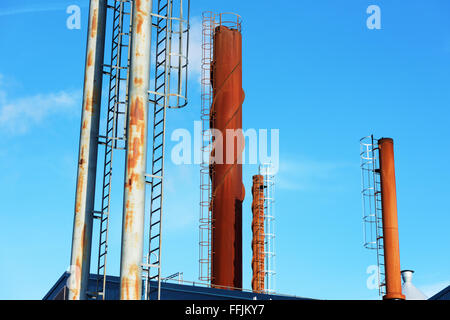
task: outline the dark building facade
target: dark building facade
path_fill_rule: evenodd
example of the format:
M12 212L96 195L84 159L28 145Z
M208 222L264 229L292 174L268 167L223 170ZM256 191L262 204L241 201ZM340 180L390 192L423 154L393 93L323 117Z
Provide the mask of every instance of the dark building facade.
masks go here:
M190 285L168 282L161 282L161 299L164 300L310 300L306 298L291 296L254 293L249 291L227 290L207 287L196 285ZM70 274L66 271L58 280L55 284L44 297L43 300L68 300L68 295L67 282ZM115 276L107 276L106 281L106 300L119 300L120 296L120 278ZM97 275L91 274L89 279L88 288L88 292L95 292L97 284ZM155 288L150 293L150 298L156 301L156 282L151 282L150 288Z
M450 286L449 286L444 289L427 300L450 300Z

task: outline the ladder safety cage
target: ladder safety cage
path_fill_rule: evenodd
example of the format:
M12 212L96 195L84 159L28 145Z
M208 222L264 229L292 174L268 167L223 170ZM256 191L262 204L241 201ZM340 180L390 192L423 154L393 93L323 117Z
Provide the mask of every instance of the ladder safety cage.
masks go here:
M213 148L212 133L210 129L212 119L210 112L213 96L211 81L212 64L213 54L214 14L211 12L203 12L202 17L202 52L201 75L201 109L202 137L200 175L200 207L199 230L199 280L211 284L211 268L212 250L211 246L212 228L212 197L211 182L214 178L214 174L210 169L210 158Z
M163 202L164 168L166 113L167 108L179 109L187 106L187 83L188 61L189 29L190 0L158 0L155 11L151 14L155 48L154 53L154 63L151 68L154 68L153 90L149 90L149 100L153 105L153 128L151 173L146 176L150 178L148 182L150 189L150 199L148 251L143 260L144 283L143 297L145 300L150 299L151 293L157 291L157 299L161 299L161 256L162 234ZM156 282L156 288L149 286L152 281Z
M274 206L275 200L274 193L275 185L273 164L269 163L264 163L259 166L259 174L263 176L264 196L264 247L265 269L265 280L264 293L269 294L274 294L275 292L275 239L275 221Z
M111 187L113 167L113 157L115 149L126 150L126 126L129 68L130 52L129 47L131 36L131 17L132 7L131 0L115 0L108 3L106 7L110 10L112 22L111 39L111 50L109 64L104 64L104 74L107 76L109 84L105 126L105 134L98 137L99 144L105 147L104 154L102 188L101 209L94 212L94 217L99 220L99 242L97 262L97 277L96 290L94 294L94 298L104 300L106 295L106 274L108 247L108 235L111 200Z
M156 40L154 43L156 48L155 53L155 62L153 67L155 68L154 90L149 90L150 98L150 102L157 104L161 107L176 109L185 107L187 103L188 56L189 48L189 30L190 0L159 0L157 12L151 14L153 22L152 25L155 30Z
M371 135L360 139L361 176L362 188L363 226L363 246L368 249L376 251L377 259L377 268L379 295L381 296L385 294L385 279L384 256L383 230L382 221L382 210L381 187L379 165L378 140Z

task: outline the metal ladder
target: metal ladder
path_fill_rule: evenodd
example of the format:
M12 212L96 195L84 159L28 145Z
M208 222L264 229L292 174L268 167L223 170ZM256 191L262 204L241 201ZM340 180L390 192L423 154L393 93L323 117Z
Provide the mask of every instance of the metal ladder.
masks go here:
M152 167L151 174L146 176L151 178L150 186L151 190L150 209L150 224L149 249L147 257L147 277L145 277L145 284L144 299L149 299L152 292L157 291L157 299L160 300L161 288L161 239L162 223L164 167L165 133L166 109L168 106L168 94L170 91L170 49L172 32L170 19L173 0L158 0L156 23L156 42L155 77L154 82L155 90L154 97L152 101L154 105L153 121ZM155 289L150 288L151 281L156 281L157 284Z
M385 276L384 251L384 245L382 217L382 210L381 189L381 185L379 168L375 168L373 172L374 176L374 187L375 207L376 229L377 261L378 267L378 271L379 293L381 296L385 294L386 289ZM379 148L374 148L374 152Z
M211 270L212 254L212 209L213 205L212 190L212 181L214 181L214 170L210 170L210 157L213 147L212 134L209 127L214 125L214 116L210 114L213 95L211 83L211 73L213 54L213 36L215 25L215 15L211 12L206 11L202 15L202 55L201 78L201 107L202 139L200 173L200 206L199 229L199 280L206 283L207 285L211 285L212 277Z
M124 32L124 15L131 15L131 5L130 0L115 0L113 5L107 7L112 10L113 16L112 43L111 44L111 61L110 65L104 65L110 70L103 73L109 76L109 88L107 114L105 130L105 136L99 136L99 143L105 146L103 178L101 205L101 210L95 212L95 217L100 220L99 233L99 245L97 271L97 283L95 295L96 299L105 299L106 281L106 271L108 247L108 234L110 210L111 198L111 186L113 166L113 159L114 149L125 149L125 130L126 123L127 89L129 58L129 53L130 27L128 32ZM124 129L121 135L118 129L120 117L122 117ZM122 54L128 51L128 58L124 61ZM125 89L120 83L125 80Z
M380 295L384 295L386 290L385 279L384 248L382 211L381 186L378 157L378 140L371 135L360 139L361 150L360 148L362 183L363 225L364 237L364 247L371 250L376 250L377 260L378 290Z

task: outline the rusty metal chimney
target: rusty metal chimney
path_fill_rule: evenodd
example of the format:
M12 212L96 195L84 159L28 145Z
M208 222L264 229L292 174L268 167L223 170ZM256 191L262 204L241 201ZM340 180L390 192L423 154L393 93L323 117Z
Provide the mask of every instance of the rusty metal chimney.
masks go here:
M242 288L242 203L245 193L242 181L242 165L240 161L243 147L242 122L242 104L244 100L244 93L242 87L242 37L240 31L240 18L233 14L236 23L227 26L223 23L222 15L218 15L218 23L213 36L213 55L212 76L213 98L210 117L211 121L210 127L221 132L223 137L223 145L215 148L221 148L224 163L211 163L212 189L212 261L211 265L212 285L217 287Z
M378 141L379 152L382 208L384 252L386 287L386 294L382 299L406 299L402 292L399 245L397 209L396 190L395 173L393 139L389 138L383 138Z
M142 293L142 274L145 204L145 181L147 153L148 93L149 89L150 69L151 21L152 0L134 1L132 15L132 31L129 86L126 165L124 199L121 266L120 271L121 283L120 298L126 300L140 300Z
M150 299L150 281L155 280L157 288L157 299L160 299L161 285L161 258L165 129L167 109L180 109L187 105L187 85L190 1L159 1L154 9L152 0L120 0L109 2L105 0L90 0L90 8L82 118L71 264L71 276L69 281L70 299L106 299L106 285L109 221L111 209L111 187L114 150L126 150L124 186L120 276L121 280L120 299L132 300ZM93 218L98 222L97 288L86 292L89 277ZM94 209L96 183L97 153L99 144L104 146L103 175L100 200L101 206ZM153 106L153 131L151 172L147 174L147 142L149 101ZM109 80L108 98L102 111L106 114L103 135L99 135L100 103L103 75ZM110 60L104 63L106 11L113 16L108 21L111 26L111 48ZM149 230L145 233L145 212L146 184L151 185L150 195ZM152 69L155 73L154 87L150 88L151 56L155 59ZM152 31L155 31L154 54L151 53ZM144 261L144 239L148 241L147 254ZM146 290L141 290L144 281Z
M80 133L79 154L78 163L74 222L71 255L71 275L68 299L73 300L86 299L90 267L91 248L96 176L98 147L99 126L103 69L103 63L105 39L106 11L106 0L90 0L87 47L86 52L85 77L83 93L82 120Z
M264 240L265 236L264 231L264 179L263 175L254 175L253 177L252 196L253 194L252 211L253 214L252 227L253 236L252 241L252 249L253 253L252 264L253 275L252 280L252 289L254 292L261 293L265 291L265 265Z

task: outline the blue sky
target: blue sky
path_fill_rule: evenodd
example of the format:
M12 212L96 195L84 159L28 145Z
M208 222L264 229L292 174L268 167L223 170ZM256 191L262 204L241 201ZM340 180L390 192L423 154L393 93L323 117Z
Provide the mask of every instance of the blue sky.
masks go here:
M319 0L285 1L282 6L274 1L208 1L192 0L191 70L189 88L190 102L187 109L168 112L168 135L177 128L193 129L193 121L199 119L200 109L199 65L200 21L202 11L235 12L243 17L243 85L246 97L243 107L244 128L280 129L280 170L276 177L276 290L280 293L323 299L378 299L377 292L366 287L367 267L376 263L375 254L362 248L362 234L359 161L359 138L370 134L393 137L395 143L401 263L403 269L416 269L414 283L429 295L450 284L450 242L447 235L450 227L449 190L447 183L450 179L450 130L448 125L450 96L450 26L448 1L427 0L403 1L359 0L345 1ZM3 45L0 55L0 215L0 299L40 299L69 265L73 217L88 9L88 0L47 0L41 1L9 0L0 2L0 34ZM198 260L199 168L195 165L176 166L168 161L165 205L163 275L183 271L185 280L196 281L198 276ZM114 177L113 209L111 213L110 274L119 275L122 181L122 168ZM258 170L256 165L245 165L244 182L247 192L244 204L244 287L251 288L251 177ZM66 29L66 7L73 4L80 5L82 17L81 30ZM381 30L368 30L366 8L373 3L381 8ZM123 156L118 152L118 169L123 165ZM168 139L168 150L175 144Z

